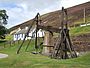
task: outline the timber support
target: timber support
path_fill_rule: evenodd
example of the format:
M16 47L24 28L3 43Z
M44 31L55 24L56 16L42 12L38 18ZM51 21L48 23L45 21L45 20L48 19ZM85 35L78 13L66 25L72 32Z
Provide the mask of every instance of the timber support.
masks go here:
M37 54L38 46L37 42L38 44L37 40L38 41L37 35L39 34L37 33L39 29L40 29L50 32L48 33L47 34L48 37L44 38L47 40L45 40L45 44L44 49L46 50L43 50L47 53L50 52L51 54L49 55L53 58L65 59L77 57L76 53L72 45L69 34L68 24L66 23L68 23L68 19L67 10L62 7L62 19L60 20L62 20L60 24L61 24L60 28L61 26L61 29L52 27L50 26L44 26L40 25L41 21L40 15L38 12L37 14L35 18L34 17L34 22L32 24L29 28L25 36L24 40L23 40L21 45L18 50L17 53L18 54L25 40L25 39L28 35L31 29L35 22L35 28L36 28L35 32L34 32L36 37L35 38L35 46L36 52ZM59 35L56 42L55 43L54 45L52 38L53 36L53 32L59 33ZM30 40L29 43L26 48L26 51L30 43ZM43 44L42 42L41 44Z
M67 10L62 7L62 18L61 27L60 34L58 38L57 42L54 46L54 49L51 56L53 58L65 59L77 57L76 53L72 45L69 34L69 30L67 26ZM65 23L65 27L64 25Z

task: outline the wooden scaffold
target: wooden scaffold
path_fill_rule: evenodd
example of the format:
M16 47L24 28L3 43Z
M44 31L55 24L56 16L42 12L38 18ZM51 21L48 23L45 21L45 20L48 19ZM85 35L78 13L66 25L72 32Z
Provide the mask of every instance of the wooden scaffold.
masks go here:
M54 49L51 56L53 58L55 58L60 59L58 58L63 59L73 58L77 57L77 55L72 45L70 38L69 31L67 23L68 17L66 8L65 10L63 6L62 8L62 17L61 21L62 19L61 25L61 29L59 34L60 34L57 41L54 46Z
M34 32L36 36L35 39L35 48L37 52L38 46L37 42L38 44L37 40L38 42L37 33L39 29L41 29L49 32L52 33L54 32L59 33L58 39L56 43L55 41L55 45L54 45L50 56L52 57L50 58L64 59L73 58L77 57L77 55L73 47L72 42L71 42L69 33L68 24L67 25L68 21L68 18L67 11L68 10L64 9L64 7L62 7L62 11L61 15L62 19L61 18L62 22L61 20L61 26L60 27L62 28L59 28L61 29L52 27L40 25L41 21L42 23L41 18L39 13L37 13L36 17L35 17L33 22L32 23L32 24L29 28L27 32L23 41L22 42L22 43L19 48L17 52L17 54L18 54L22 46L25 41L25 39L28 35L30 30L34 24L35 21L36 29ZM29 45L31 40L30 40L26 48L26 51ZM52 45L49 45L50 48Z

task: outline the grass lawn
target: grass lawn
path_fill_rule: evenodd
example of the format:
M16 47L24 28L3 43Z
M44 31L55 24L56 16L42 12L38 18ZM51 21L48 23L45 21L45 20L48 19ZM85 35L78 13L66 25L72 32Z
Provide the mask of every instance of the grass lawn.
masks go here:
M78 35L90 33L90 25L82 27L71 28L70 31L70 35L73 36L77 36Z
M20 44L20 41L19 44L17 43L16 42L14 46L14 44L10 47L9 43L8 45L7 43L4 47L4 41L0 41L0 53L4 53L10 55L6 58L0 59L0 68L90 68L90 52L89 52L84 55L77 58L64 60L57 59L59 60L55 59L52 59L49 57L38 54L34 55L36 54L31 54L31 51L35 50L34 49L34 43L32 42L28 49L29 52L25 52L25 48L27 44L28 41L26 41L20 52L20 54L16 54L16 52ZM90 33L90 26L85 26L87 27L81 27L71 28L70 30L70 34L73 36L79 35L81 34ZM10 39L8 40L12 39L12 36L8 37L10 36L8 35L7 39Z
M8 47L1 49L0 48L0 53L4 53L10 55L6 58L0 59L0 68L90 68L90 53L88 53L80 57L72 59L62 60L58 59L60 60L54 59L52 59L49 57L38 54L34 55L36 54L32 54L29 52L25 52L25 47L24 45L20 52L20 54L16 54L16 52L18 48L19 44L18 46L16 42L16 45L12 45L12 47ZM32 46L30 46L28 50L28 51L33 50ZM23 44L26 45L26 44L27 43ZM33 46L33 43L32 44Z

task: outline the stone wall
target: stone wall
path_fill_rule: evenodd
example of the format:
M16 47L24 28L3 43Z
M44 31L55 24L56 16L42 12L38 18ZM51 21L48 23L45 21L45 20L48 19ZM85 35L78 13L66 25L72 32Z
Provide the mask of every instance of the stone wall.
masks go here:
M53 46L54 42L53 44L54 39L53 41L53 36L50 32L46 31L48 32L45 32L44 40L43 47L44 45L43 50L43 52L42 53L46 55L50 55L52 51L54 44Z
M90 33L86 33L88 34L84 34L77 36L75 36L71 37L73 45L75 49L75 50L80 51L90 51Z

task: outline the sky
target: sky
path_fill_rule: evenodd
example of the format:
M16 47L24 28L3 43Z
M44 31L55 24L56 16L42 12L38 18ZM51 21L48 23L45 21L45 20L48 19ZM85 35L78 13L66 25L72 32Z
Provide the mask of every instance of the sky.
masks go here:
M0 10L4 10L3 9L7 11L7 15L9 16L8 23L6 26L8 28L10 28L17 25L22 23L35 17L35 15L39 12L41 15L46 13L58 10L62 10L61 9L62 6L66 8L74 6L80 4L90 1L90 0L0 0Z

